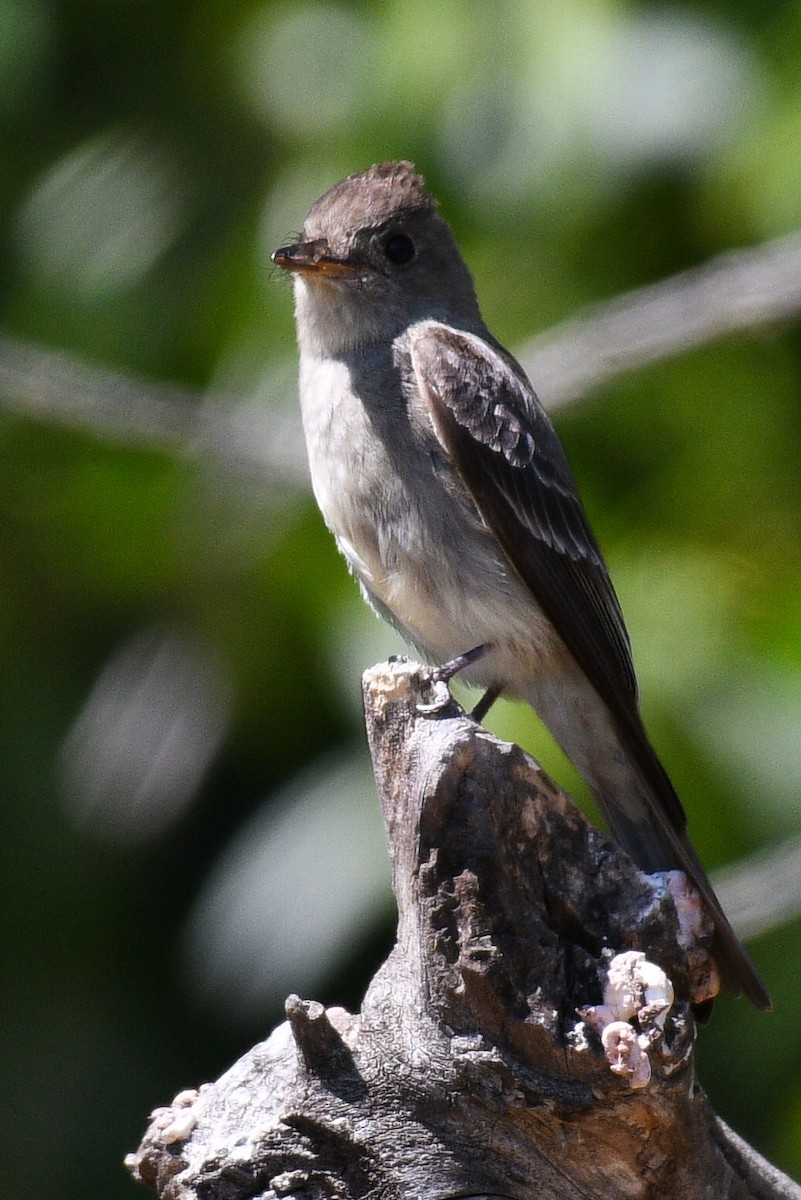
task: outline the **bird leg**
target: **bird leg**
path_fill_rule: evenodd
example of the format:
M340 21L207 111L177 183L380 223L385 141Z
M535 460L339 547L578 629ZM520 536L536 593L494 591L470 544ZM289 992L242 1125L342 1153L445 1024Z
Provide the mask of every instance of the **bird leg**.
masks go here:
M433 669L431 677L433 682L448 682L464 669L481 659L492 647L491 643L483 643L470 650Z
M470 714L473 720L478 723L482 723L484 718L503 691L503 685L496 685L486 690L484 694L476 704Z

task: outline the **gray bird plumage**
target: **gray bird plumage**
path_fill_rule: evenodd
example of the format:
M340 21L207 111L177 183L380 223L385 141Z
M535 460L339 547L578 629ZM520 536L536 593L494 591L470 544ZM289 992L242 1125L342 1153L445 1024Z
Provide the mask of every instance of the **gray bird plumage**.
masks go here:
M732 930L687 837L684 810L642 726L628 636L615 593L558 437L520 365L497 343L482 322L471 277L451 234L411 163L377 164L336 184L310 209L300 241L275 252L274 260L293 274L300 362L300 396L313 485L319 506L369 603L430 659L443 662L481 645L488 649L466 672L467 681L529 701L594 792L614 833L638 865L646 871L682 869L702 894L716 926L715 955L729 986L765 1009L771 1004L763 983Z

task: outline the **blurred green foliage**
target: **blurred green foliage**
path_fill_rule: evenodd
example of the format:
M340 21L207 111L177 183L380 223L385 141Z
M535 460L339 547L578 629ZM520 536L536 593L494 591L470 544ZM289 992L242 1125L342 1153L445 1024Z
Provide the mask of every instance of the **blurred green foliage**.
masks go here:
M290 294L270 272L269 255L322 191L343 174L389 157L411 157L426 175L471 262L489 326L510 347L581 307L801 224L801 2L646 4L619 0L298 3L143 0L0 0L0 298L4 331L126 373L180 384L249 400L253 439L266 440L292 396L293 334ZM217 1073L278 1020L289 989L353 1006L391 940L393 927L359 717L359 670L396 645L363 609L302 484L255 478L1 408L0 753L4 773L2 930L4 1191L18 1198L134 1195L120 1165L153 1106ZM648 724L687 805L696 845L710 867L799 832L801 684L801 339L793 324L716 344L626 379L561 414L558 422L629 617ZM777 1004L772 1018L723 1000L699 1043L699 1076L720 1113L781 1167L801 1176L801 1040L794 989L800 977L799 919L752 946ZM492 727L520 739L568 782L575 780L526 711L499 705ZM284 847L300 880L326 879L325 906L309 887L288 899L272 877L275 847ZM347 813L339 843L328 809Z

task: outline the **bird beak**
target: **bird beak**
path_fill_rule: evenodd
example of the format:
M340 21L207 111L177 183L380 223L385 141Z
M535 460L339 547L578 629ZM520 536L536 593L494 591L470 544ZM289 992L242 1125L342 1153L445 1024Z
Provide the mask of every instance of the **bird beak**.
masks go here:
M344 258L339 258L331 254L327 242L323 239L313 241L296 243L279 248L271 256L274 263L283 269L296 273L321 276L327 278L350 278L363 274L365 270L365 264Z

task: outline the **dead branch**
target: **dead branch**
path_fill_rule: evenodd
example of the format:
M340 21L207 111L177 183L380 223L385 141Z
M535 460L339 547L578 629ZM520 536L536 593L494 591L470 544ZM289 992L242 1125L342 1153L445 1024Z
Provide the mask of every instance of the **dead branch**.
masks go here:
M801 1200L801 1189L769 1165L718 1121L693 1077L693 1003L708 994L714 975L706 949L710 932L697 917L692 931L674 904L678 879L642 876L520 749L500 741L475 724L418 665L398 660L365 675L365 705L371 753L386 823L399 913L397 945L371 983L358 1016L290 996L286 1022L215 1083L181 1095L156 1113L139 1151L127 1161L132 1173L166 1200L390 1196L410 1199L492 1196L528 1199L676 1197L682 1200ZM760 1019L743 1005L742 1021Z

